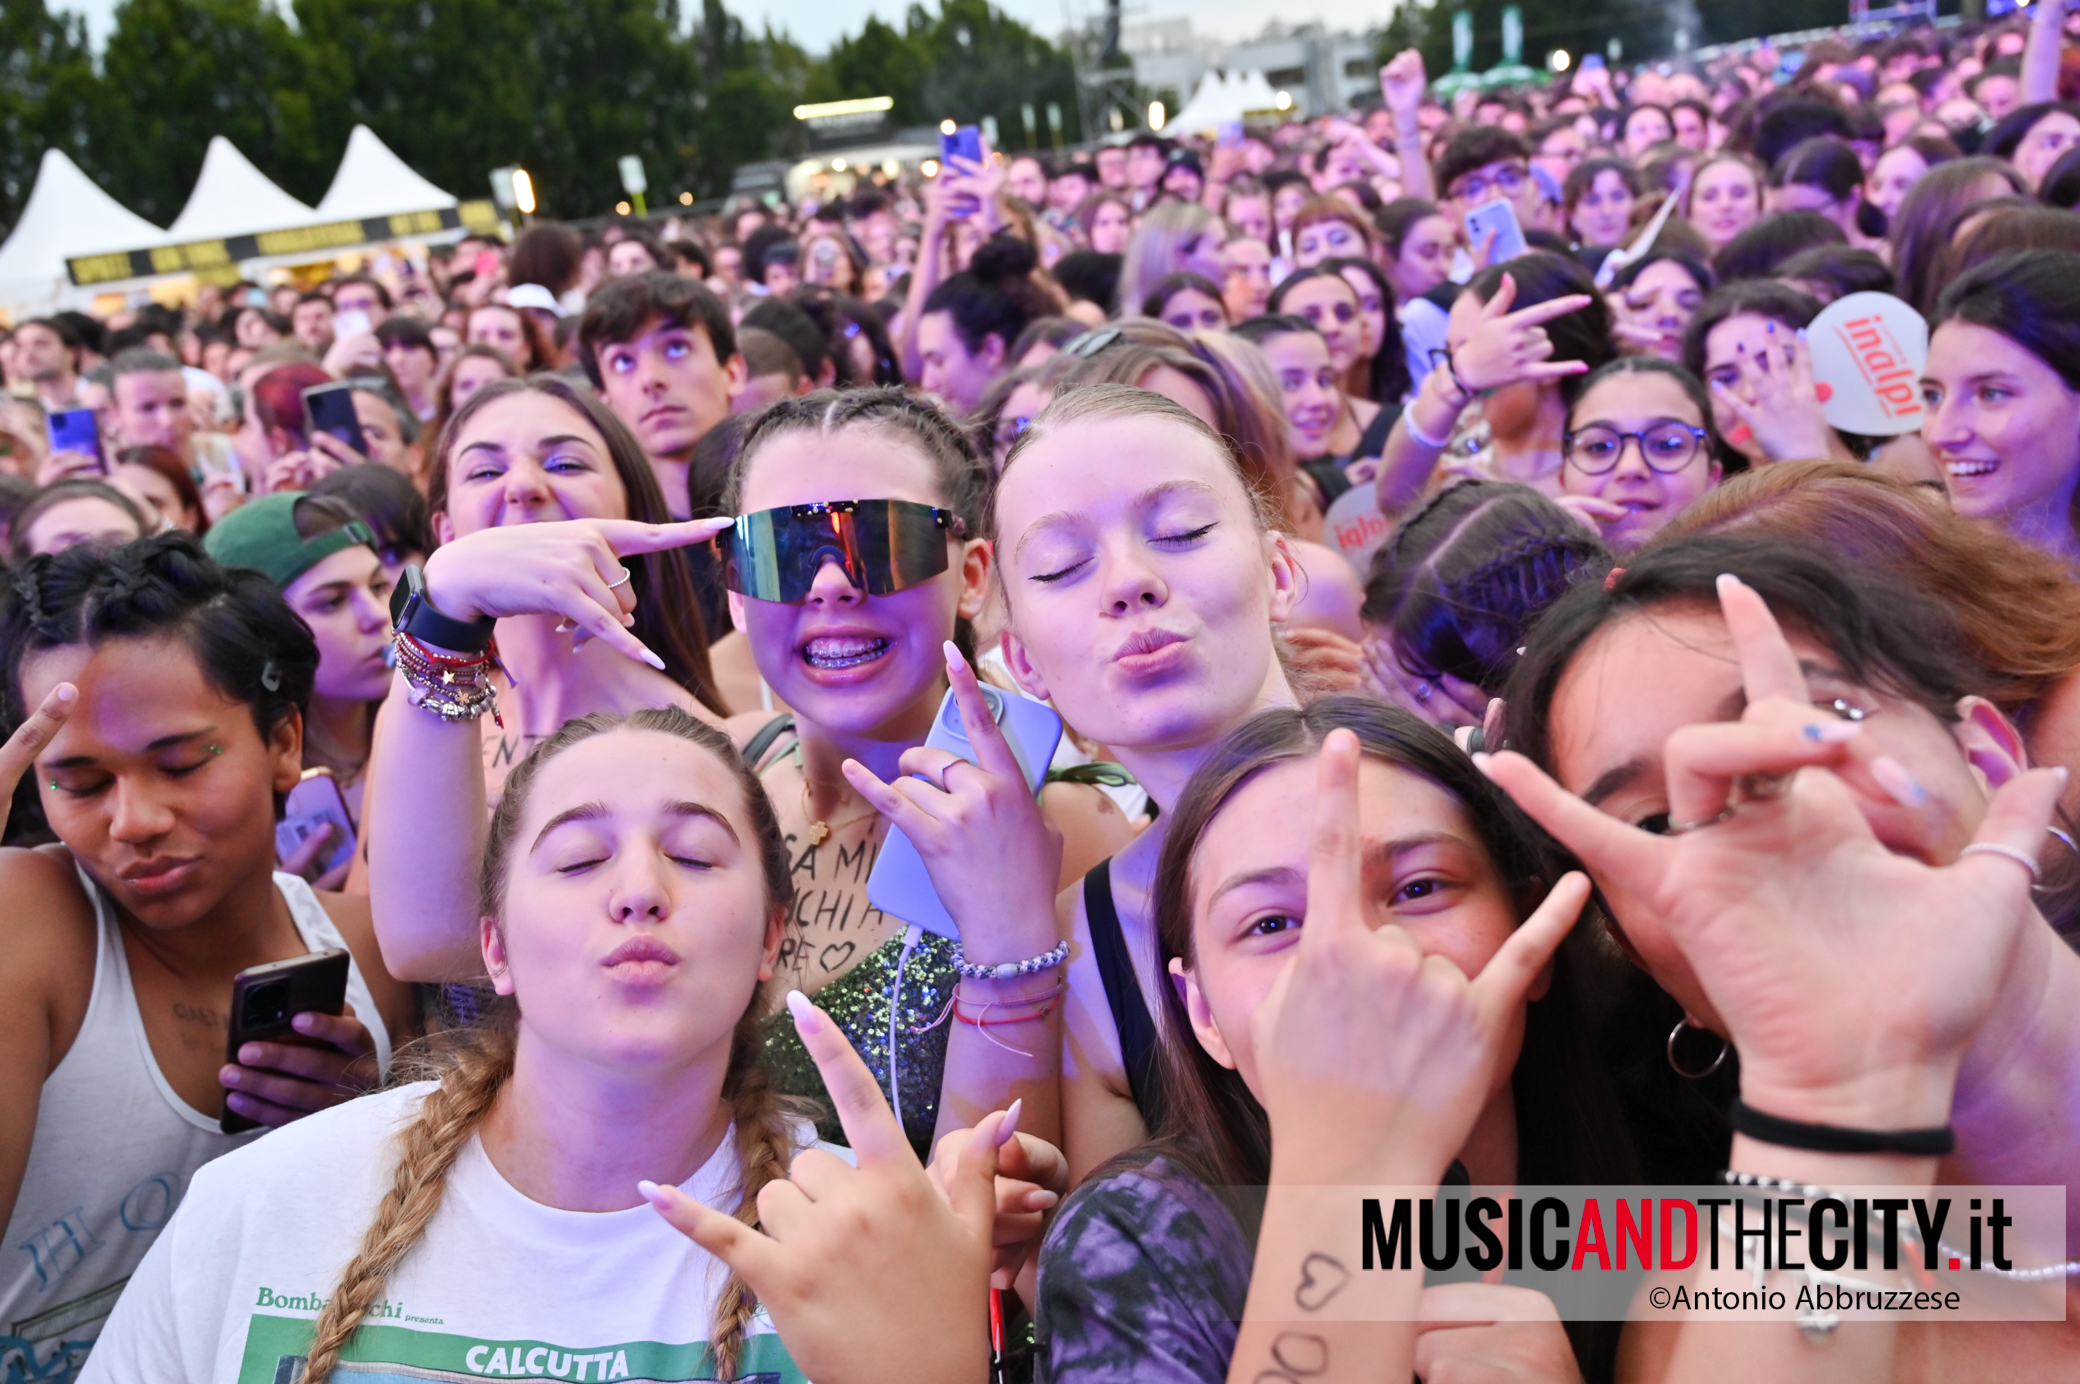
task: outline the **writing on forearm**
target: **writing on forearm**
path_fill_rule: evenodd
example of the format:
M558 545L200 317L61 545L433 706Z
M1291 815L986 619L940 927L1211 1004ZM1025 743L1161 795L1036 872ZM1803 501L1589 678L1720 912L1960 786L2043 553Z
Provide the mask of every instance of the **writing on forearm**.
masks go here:
M1281 1381L1285 1384L1299 1384L1303 1380L1326 1373L1329 1363L1328 1344L1323 1337L1306 1333L1288 1331L1282 1333L1273 1340L1270 1351L1272 1366L1256 1375L1256 1384L1265 1384L1269 1381Z
M1300 1279L1295 1292L1295 1304L1309 1313L1318 1312L1346 1286L1350 1277L1349 1271L1338 1259L1320 1252L1308 1254L1301 1267Z

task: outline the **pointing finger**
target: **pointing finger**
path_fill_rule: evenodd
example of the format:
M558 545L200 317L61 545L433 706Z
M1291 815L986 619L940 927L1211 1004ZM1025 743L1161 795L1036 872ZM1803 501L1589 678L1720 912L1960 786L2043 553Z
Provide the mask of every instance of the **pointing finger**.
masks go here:
M798 990L789 993L786 1000L800 1038L816 1064L851 1148L857 1153L860 1167L906 1160L916 1165L916 1156L870 1071L833 1020Z
M615 553L624 555L650 553L706 542L734 524L734 519L727 516L652 524L623 520L596 521Z
M1576 922L1591 893L1590 880L1578 870L1564 873L1531 916L1512 933L1469 986L1476 1002L1491 1020L1510 1012L1521 1002Z
M667 1222L728 1265L762 1296L767 1292L764 1286L780 1268L781 1252L777 1244L764 1234L687 1196L678 1188L644 1180L637 1183L638 1192Z
M1509 315L1509 321L1511 326L1530 326L1544 323L1578 310L1594 301L1593 295L1581 294L1571 294L1529 306Z
M953 641L947 640L944 649L949 683L961 715L964 731L977 756L976 762L989 774L1022 782L1024 771L991 711L974 671Z

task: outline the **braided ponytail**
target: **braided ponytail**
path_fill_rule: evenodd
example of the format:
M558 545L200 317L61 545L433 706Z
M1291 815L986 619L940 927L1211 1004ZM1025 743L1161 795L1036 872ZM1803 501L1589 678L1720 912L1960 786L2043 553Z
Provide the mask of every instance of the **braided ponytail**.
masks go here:
M766 1070L759 1061L759 1026L755 1003L740 1020L733 1039L729 1070L722 1093L730 1105L740 1174L740 1194L734 1217L751 1228L759 1229L758 1194L768 1183L786 1180L795 1144L795 1131L807 1113L772 1091ZM741 1359L744 1334L760 1307L754 1291L734 1270L716 1300L710 1327L710 1345L717 1379L735 1378Z
M421 1238L442 1201L446 1178L458 1155L483 1120L513 1070L514 1038L509 1024L495 1030L475 1030L476 1037L445 1070L438 1088L427 1096L415 1121L399 1136L400 1155L392 1181L363 1240L317 1320L302 1384L327 1384L343 1348L381 1294L389 1276Z

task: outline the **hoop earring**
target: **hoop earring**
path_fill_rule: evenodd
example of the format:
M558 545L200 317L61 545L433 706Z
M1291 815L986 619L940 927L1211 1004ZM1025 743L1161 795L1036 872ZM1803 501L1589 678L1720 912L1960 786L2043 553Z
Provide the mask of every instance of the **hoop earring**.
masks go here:
M1700 1080L1713 1074L1723 1065L1730 1050L1730 1043L1722 1037L1719 1051L1710 1064L1701 1070L1687 1070L1680 1065L1676 1055L1676 1047L1678 1040L1685 1030L1691 1028L1702 1028L1686 1013L1672 1029L1666 1043L1666 1057L1669 1065L1676 1074L1688 1080Z

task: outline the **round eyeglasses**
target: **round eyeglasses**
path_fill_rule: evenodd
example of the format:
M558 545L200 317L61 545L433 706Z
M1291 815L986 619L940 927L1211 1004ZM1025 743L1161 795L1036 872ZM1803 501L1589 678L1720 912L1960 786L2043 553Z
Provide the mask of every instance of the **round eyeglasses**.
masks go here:
M1626 432L1605 424L1592 424L1564 436L1563 449L1566 463L1587 475L1604 475L1617 467L1628 441L1637 440L1644 463L1656 473L1671 474L1681 471L1696 459L1708 434L1705 429L1670 420L1656 423L1635 432Z

